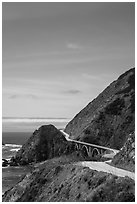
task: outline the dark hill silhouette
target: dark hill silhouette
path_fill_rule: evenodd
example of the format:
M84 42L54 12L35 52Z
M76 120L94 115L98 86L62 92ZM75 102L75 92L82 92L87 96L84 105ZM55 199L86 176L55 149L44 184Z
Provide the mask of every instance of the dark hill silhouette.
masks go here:
M43 125L37 130L35 130L31 137L28 140L16 154L15 157L12 157L10 163L11 166L22 165L26 165L30 163L35 162L33 163L44 161L51 158L60 156L63 154L68 154L74 151L75 150L75 146L70 141L69 144L63 135L57 128L52 125Z

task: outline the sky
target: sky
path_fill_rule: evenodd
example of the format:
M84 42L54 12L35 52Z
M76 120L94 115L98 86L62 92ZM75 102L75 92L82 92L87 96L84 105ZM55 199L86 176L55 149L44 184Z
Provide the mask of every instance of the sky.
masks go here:
M72 118L84 107L91 101L113 81L117 79L122 73L135 66L135 22L134 3L132 2L80 2L30 2L3 2L2 5L2 113L3 117L61 117Z

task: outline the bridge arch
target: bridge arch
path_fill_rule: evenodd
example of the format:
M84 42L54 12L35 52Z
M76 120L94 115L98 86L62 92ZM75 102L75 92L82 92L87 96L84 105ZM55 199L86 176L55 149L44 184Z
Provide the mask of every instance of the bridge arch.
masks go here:
M79 150L79 146L76 142L76 150Z
M83 145L82 148L82 153L85 155L83 156L88 156L88 150L87 146Z
M95 147L92 151L91 156L93 157L99 155L100 155L100 153L98 149L96 148Z

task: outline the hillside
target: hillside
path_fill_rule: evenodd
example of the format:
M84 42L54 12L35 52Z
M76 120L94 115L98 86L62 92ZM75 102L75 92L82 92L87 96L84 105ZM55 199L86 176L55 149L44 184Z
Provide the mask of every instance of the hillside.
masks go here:
M17 184L3 195L3 202L86 202L130 202L135 200L134 185L134 181L127 177L123 178L115 176L114 175L95 171L88 168L76 164L76 161L79 161L79 158L74 157L74 155L70 155L52 159L35 165L34 171L29 173Z
M15 157L12 157L10 163L11 166L22 165L26 165L33 162L34 163L44 161L51 158L59 156L63 154L68 154L74 151L76 149L75 148L74 144L71 144L71 142L67 142L65 138L62 134L57 128L52 125L43 125L45 126L41 126L38 130L35 130L31 137L28 140L16 154Z
M118 167L121 168L123 168L131 171L135 171L135 133L131 133L128 137L128 138L124 145L121 149L119 153L115 155L115 156L112 161L112 165L113 164Z
M127 135L134 131L135 127L135 68L132 68L120 76L117 80L112 83L100 94L73 118L67 125L64 131L69 134L72 139L74 139L101 145L106 146L117 149L121 148L127 139Z

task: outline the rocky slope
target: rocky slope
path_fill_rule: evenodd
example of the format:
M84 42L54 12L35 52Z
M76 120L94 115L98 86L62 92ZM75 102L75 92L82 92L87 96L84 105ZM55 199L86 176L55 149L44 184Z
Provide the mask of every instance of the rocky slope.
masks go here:
M75 163L80 158L73 157L73 155L51 159L36 165L34 171L28 174L17 184L3 195L3 202L66 202L64 201L71 202L115 202L130 202L135 200L134 185L134 181L126 177L124 178L119 177L109 174L92 170L88 169L90 168L80 166Z
M124 145L121 149L119 153L115 155L115 156L112 161L112 165L113 164L118 167L126 169L131 171L135 171L135 133L131 133L128 138Z
M10 165L14 166L19 165L25 165L34 162L34 163L42 161L55 157L59 156L63 154L68 154L74 151L75 150L75 146L71 142L67 142L67 141L60 131L52 125L46 125L42 126L32 134L32 135L28 140L16 154L16 156L11 159L10 164Z
M101 145L108 146L112 148L119 149L123 146L127 138L126 135L134 131L135 127L135 70L136 69L132 68L120 76L117 80L112 83L96 98L91 102L72 119L65 128L65 132L71 135L71 138L74 139Z

